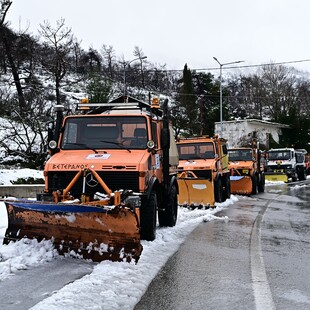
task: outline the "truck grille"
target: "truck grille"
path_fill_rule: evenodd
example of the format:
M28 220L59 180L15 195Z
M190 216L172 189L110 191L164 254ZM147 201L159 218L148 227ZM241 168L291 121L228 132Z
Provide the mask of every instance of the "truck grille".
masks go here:
M272 165L271 167L271 165L267 167L267 171L270 172L278 172L282 171L283 172L287 169L292 169L292 167L288 165Z
M101 171L97 172L102 179L106 184L112 191L123 189L132 190L139 193L139 172L116 171ZM52 191L65 189L75 176L78 171L68 171L66 172L49 172L48 175L49 192L51 193ZM72 196L78 198L82 194L83 184L83 179L82 175L73 187L70 192ZM91 181L90 186L86 184L86 194L92 197L96 192L104 192L100 184L96 184L95 182Z

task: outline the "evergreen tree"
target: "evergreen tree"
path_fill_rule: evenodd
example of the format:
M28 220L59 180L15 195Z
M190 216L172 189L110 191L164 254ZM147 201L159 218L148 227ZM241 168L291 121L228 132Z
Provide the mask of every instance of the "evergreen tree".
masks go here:
M183 127L184 132L186 132L190 135L199 134L198 113L198 107L196 103L197 96L196 96L193 83L192 74L190 68L189 70L186 63L183 70L183 76L181 80L181 84L179 98L179 105L182 111L184 111L183 120L183 125L186 127Z
M104 79L101 75L97 73L90 74L90 78L87 84L87 91L90 97L90 102L94 103L107 102L109 101L111 93L112 86L110 81L106 79Z
M198 98L197 102L198 106L198 116L199 134L213 136L214 134L214 124L217 120L219 108L217 97L218 87L214 84L213 80L214 76L210 73L199 73L193 72L193 81L195 89L195 93L197 94Z

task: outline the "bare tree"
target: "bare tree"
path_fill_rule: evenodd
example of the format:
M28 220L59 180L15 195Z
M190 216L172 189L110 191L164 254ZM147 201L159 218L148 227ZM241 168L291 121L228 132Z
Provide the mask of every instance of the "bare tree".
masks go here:
M75 72L79 72L80 66L80 61L82 54L81 42L80 42L75 38L73 38L72 47L73 58L74 68Z
M0 0L0 25L3 25L5 20L6 15L12 3L12 1L6 0Z
M6 120L2 119L0 126L1 130L6 133L2 138L0 142L0 146L5 155L5 157L1 160L2 164L14 164L12 165L20 164L25 167L36 169L41 168L46 157L46 135L43 127L40 131L38 128L42 127L41 121L37 118L33 118L31 122L23 117L18 111L14 110L11 113L11 118Z
M14 58L12 49L13 49L12 45L15 39L13 34L10 30L5 24L5 18L8 11L13 1L3 0L0 3L1 6L0 11L0 40L3 44L8 62L10 66L14 80L14 83L17 91L20 108L21 110L25 110L26 104L20 79L17 66L16 66Z
M140 66L141 77L141 81L142 85L141 85L144 90L145 86L145 76L143 64L146 61L144 60L146 57L143 52L142 49L135 45L133 55L138 58L139 58L140 62L139 66Z
M108 73L108 76L112 81L114 77L115 57L115 53L114 50L112 46L108 46L104 44L103 45L101 49L101 52L103 56L103 59L106 65Z
M42 65L46 70L53 78L55 82L56 100L57 104L61 104L61 94L60 90L61 86L61 82L64 78L66 76L69 64L69 55L72 49L73 41L73 37L72 32L70 28L65 27L65 20L61 19L56 22L56 26L54 29L47 20L42 26L41 24L39 32L44 39L45 52L46 52L42 60Z
M260 71L260 77L263 82L263 87L264 87L266 96L263 98L264 102L264 106L268 108L270 115L274 121L279 121L281 115L287 115L291 107L291 106L295 104L295 97L294 90L295 78L290 72L289 68L282 66L276 66L271 64L262 67Z

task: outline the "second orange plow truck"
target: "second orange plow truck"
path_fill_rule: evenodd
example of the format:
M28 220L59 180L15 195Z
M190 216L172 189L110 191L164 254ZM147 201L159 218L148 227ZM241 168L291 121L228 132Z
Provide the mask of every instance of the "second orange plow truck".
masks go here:
M131 97L123 96L107 103L79 103L79 113L63 117L63 106L56 106L57 116L54 126L50 126L49 137L49 148L51 155L44 168L45 186L44 193L38 195L37 201L6 201L8 216L8 226L4 240L4 244L24 238L51 239L61 254L73 251L78 256L96 261L108 260L119 261L138 261L142 251L141 239L152 241L156 236L157 216L160 226L172 226L176 225L178 208L177 199L178 190L177 175L178 155L168 117L168 103L166 99L161 110L157 99L149 104Z
M261 154L256 140L253 140L250 147L243 147L228 149L229 159L229 166L231 173L230 179L231 189L231 194L237 194L246 195L257 194L257 192L264 192L265 186L265 181L264 166L261 159Z
M178 180L179 190L178 201L180 205L192 207L214 207L216 202L222 202L230 197L230 172L228 168L228 162L227 145L225 140L217 136L214 137L201 136L183 139L180 139L177 144L179 155Z

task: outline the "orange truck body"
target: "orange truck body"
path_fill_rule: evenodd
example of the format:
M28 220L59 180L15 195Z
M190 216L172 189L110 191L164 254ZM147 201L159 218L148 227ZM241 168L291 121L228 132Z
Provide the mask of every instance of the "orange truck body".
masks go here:
M196 137L181 139L177 142L179 157L178 176L179 192L178 201L180 205L195 206L214 207L216 202L221 202L230 197L230 185L227 150L226 145L226 141L217 136L212 138L204 136Z
M265 180L264 172L264 168L261 162L261 154L254 143L253 147L242 147L238 148L228 149L229 159L229 168L231 172L230 180L231 188L231 193L234 194L248 195L255 194L258 192L264 192Z
M117 260L138 260L142 251L141 239L154 240L156 236L157 215L160 226L175 226L177 219L177 195L178 191L177 176L178 155L168 117L167 101L164 102L164 111L160 110L158 104L153 106L131 97L121 97L111 102L100 104L83 103L78 106L84 113L63 117L59 113L54 132L50 142L52 155L46 164L44 169L45 185L44 193L38 195L37 204L26 204L15 206L12 202L6 207L10 211L6 242L27 234L35 237L48 239L53 238L58 243L65 239L66 248L85 254L90 253L98 261L106 259ZM75 224L70 223L70 218L75 218ZM18 220L15 215L14 211L18 212ZM17 236L18 229L23 232ZM63 244L56 244L62 248Z

